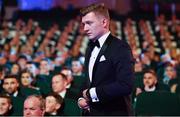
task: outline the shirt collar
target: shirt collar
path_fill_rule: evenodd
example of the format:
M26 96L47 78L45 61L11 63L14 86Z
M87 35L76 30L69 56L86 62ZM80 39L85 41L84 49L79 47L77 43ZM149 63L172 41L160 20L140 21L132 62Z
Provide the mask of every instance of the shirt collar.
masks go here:
M109 31L106 33L98 39L100 46L101 47L102 47L105 41L109 35L110 33L110 31Z
M66 90L63 91L58 94L63 98L65 97L66 91Z
M57 112L52 112L51 115L57 115Z
M17 91L12 95L15 97L17 97L18 93L18 91Z
M147 92L150 92L155 91L156 87L154 85L152 88L146 87L143 89Z

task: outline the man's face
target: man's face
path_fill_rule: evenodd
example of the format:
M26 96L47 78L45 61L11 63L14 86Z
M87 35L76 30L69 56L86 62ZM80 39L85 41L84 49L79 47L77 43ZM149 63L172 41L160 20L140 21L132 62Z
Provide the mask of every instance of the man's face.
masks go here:
M23 114L24 112L24 117L32 117L39 116L37 117L42 116L44 115L44 109L43 111L40 107L40 100L39 102L38 98L33 97L31 98L30 98L26 100L25 99L24 106L24 110Z
M17 91L19 86L19 84L16 78L6 78L5 80L4 78L3 88L7 93L11 94Z
M36 66L33 64L26 64L26 68L32 73L35 73L36 71Z
M103 34L103 22L102 18L98 17L94 12L91 12L82 17L82 19L83 29L89 38L89 39L94 40L95 40L102 36Z
M53 92L58 93L62 92L66 87L67 83L62 77L61 75L57 75L53 77L52 80L52 86Z
M4 115L8 113L8 112L11 108L13 106L9 103L8 99L0 97L0 115Z
M22 69L23 68L26 67L27 62L26 59L20 58L18 61L18 63Z
M50 96L46 97L46 101L45 99L46 103L46 111L47 113L51 113L55 112L60 108L60 104L58 104L56 100L53 96Z
M157 82L157 80L155 76L153 74L149 73L145 73L144 76L143 80L144 84L144 86L146 86L150 88L154 86Z
M169 67L166 67L165 72L167 76L171 79L175 78L176 77L176 73L175 69L171 66L167 66Z
M19 67L17 64L14 64L11 69L11 73L13 74L17 74L18 73L20 68Z
M40 70L44 72L44 73L49 72L49 67L48 62L43 60L43 61L40 62Z
M81 72L82 68L82 66L80 62L78 61L73 61L72 64L72 69L73 73L76 73Z

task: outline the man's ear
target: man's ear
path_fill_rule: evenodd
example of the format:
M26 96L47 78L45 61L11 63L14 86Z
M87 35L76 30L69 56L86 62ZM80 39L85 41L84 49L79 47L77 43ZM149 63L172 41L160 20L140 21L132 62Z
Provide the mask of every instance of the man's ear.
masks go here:
M17 85L19 88L19 84L20 85L18 81L17 80Z
M155 84L157 84L158 80L156 78L155 80Z
M107 27L108 25L108 20L106 18L102 18L102 23L103 27Z
M42 116L44 116L45 112L45 108L43 111L42 109Z
M55 107L57 110L61 107L61 104L57 103Z
M9 109L10 111L12 108L12 104L10 104Z

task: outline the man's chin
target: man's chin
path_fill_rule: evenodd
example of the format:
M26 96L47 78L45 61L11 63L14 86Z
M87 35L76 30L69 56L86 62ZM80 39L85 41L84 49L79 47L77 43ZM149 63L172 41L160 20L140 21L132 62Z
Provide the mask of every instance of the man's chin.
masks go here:
M94 38L89 38L89 40L93 41L97 40Z
M93 37L88 36L89 40L93 40Z
M31 115L25 115L22 117L34 117Z

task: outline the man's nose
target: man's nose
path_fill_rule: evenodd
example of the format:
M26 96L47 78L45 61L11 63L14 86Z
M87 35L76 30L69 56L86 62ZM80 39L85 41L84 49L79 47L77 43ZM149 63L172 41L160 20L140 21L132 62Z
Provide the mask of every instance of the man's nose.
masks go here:
M87 25L84 25L84 28L83 28L86 33L88 30L88 29Z
M26 110L25 115L30 115L30 110Z

